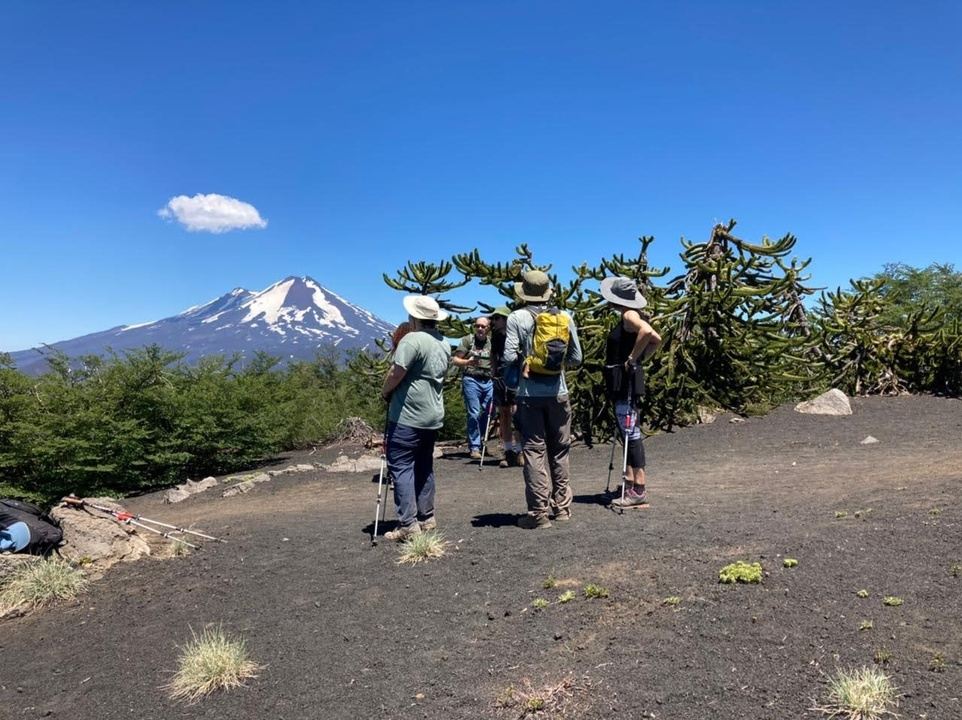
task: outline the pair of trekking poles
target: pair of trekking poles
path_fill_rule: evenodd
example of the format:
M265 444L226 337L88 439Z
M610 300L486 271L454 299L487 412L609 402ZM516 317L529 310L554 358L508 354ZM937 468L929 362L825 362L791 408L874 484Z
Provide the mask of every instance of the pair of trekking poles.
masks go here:
M166 539L197 550L198 546L176 535L185 534L218 542L226 543L227 541L198 531L151 519L122 510L101 505L71 495L63 499L64 504L78 509L87 508L99 511L110 516L120 524L131 525L152 533L160 535Z
M374 523L372 531L371 543L372 547L377 546L378 542L378 524L384 522L386 516L387 502L384 496L385 478L387 474L387 436L388 422L386 418L384 433L382 437L380 464L376 505ZM488 414L482 447L479 471L483 470L485 452L491 426L491 419L494 407L492 398L488 405ZM390 478L388 477L388 489L390 486Z

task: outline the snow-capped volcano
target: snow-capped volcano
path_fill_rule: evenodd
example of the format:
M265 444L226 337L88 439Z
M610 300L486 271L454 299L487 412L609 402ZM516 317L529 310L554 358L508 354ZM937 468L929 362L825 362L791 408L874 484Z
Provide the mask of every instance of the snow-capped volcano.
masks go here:
M259 292L237 288L207 303L189 308L175 316L152 322L123 326L57 343L52 346L71 357L104 353L109 349L119 351L155 344L171 350L185 353L188 363L209 355L239 355L248 357L258 350L286 359L311 359L320 350L335 348L342 350L374 348L376 339L387 337L394 328L369 312L322 286L310 277L290 276ZM34 350L11 353L19 368L26 372L41 372L47 367L41 355Z

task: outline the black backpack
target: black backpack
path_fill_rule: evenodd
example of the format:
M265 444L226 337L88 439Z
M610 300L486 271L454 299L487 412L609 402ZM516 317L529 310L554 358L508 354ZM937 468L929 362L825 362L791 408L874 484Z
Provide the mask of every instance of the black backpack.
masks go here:
M0 528L6 528L18 522L22 522L27 525L30 533L29 545L18 552L41 555L46 554L55 548L62 542L63 534L57 522L37 506L27 502L11 499L0 499Z

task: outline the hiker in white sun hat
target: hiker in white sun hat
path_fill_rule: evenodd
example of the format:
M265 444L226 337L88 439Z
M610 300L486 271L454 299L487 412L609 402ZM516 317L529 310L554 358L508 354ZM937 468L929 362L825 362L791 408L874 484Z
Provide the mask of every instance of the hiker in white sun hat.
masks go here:
M613 500L612 505L619 508L635 507L647 505L645 467L646 463L638 410L640 400L644 393L644 377L642 362L653 354L661 342L661 338L640 311L648 305L633 279L623 277L608 277L601 282L600 293L610 308L620 314L620 320L607 335L604 374L607 395L612 404L625 447L624 476L619 498Z
M389 402L386 434L387 463L394 481L394 495L399 527L385 534L388 540L402 541L423 531L437 527L434 512L435 482L433 468L433 453L438 431L443 426L444 410L442 391L450 357L450 346L437 329L437 323L449 317L433 297L409 294L402 302L408 314L411 330L401 338L394 351L393 363L384 381L381 396Z

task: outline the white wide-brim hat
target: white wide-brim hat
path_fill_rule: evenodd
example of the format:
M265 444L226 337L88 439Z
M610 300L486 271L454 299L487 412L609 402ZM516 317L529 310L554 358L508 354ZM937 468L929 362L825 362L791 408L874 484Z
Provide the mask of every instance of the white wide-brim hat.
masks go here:
M635 282L625 277L609 277L602 280L600 293L605 300L618 306L633 309L640 309L648 305L646 298L639 291Z
M449 317L448 313L441 309L437 301L433 297L422 295L408 295L403 300L403 306L410 316L417 319L426 320L442 321Z

